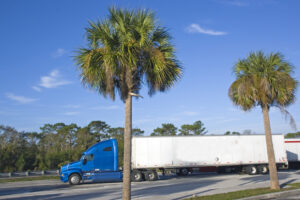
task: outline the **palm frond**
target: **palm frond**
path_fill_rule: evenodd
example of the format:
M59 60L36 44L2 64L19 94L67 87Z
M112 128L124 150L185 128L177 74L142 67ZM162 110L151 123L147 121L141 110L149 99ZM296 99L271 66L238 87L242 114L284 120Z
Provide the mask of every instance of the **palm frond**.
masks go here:
M258 52L250 53L248 57L237 62L234 68L234 72L237 78L230 87L229 92L229 96L235 105L241 106L244 110L248 110L257 105L264 107L276 106L280 108L285 115L284 108L294 102L295 98L295 93L298 83L291 75L293 71L293 66L285 60L282 54L278 53L273 53L266 55L261 51Z
M139 93L139 91L144 84L148 84L150 96L157 91L164 91L169 88L181 77L182 71L182 67L176 59L174 47L170 42L170 36L166 29L157 24L154 13L148 10L143 9L133 10L120 9L112 6L109 10L109 15L107 19L101 21L89 22L89 26L86 28L86 32L88 43L88 48L79 49L76 53L75 60L81 72L82 83L86 86L97 91L104 96L109 95L113 100L117 92L120 95L121 99L125 100L129 92Z
M284 116L286 121L288 119L289 119L290 125L295 131L297 131L297 127L295 121L293 117L283 106L277 105L276 104L277 109L278 107L280 111Z

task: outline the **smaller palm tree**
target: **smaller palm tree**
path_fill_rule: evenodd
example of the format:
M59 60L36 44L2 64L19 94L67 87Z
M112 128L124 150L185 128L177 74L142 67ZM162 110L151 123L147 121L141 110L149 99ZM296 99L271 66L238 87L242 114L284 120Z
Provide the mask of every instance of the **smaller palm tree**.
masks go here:
M292 65L288 63L280 53L272 53L266 56L263 52L260 51L256 53L252 53L245 59L238 61L234 68L236 79L229 88L229 96L235 105L240 106L244 111L251 110L254 106L259 106L262 108L268 158L270 174L270 189L280 189L279 185L272 140L269 116L269 110L272 105L280 108L283 112L285 107L293 103L295 99L295 92L297 85L297 81L291 77L292 69L293 69Z

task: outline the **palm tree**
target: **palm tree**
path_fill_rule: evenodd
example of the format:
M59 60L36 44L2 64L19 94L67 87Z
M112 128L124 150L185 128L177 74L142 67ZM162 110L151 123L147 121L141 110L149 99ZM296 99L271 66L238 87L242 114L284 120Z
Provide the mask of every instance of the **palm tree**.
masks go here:
M282 110L286 110L283 108L294 102L295 98L295 92L297 85L297 81L291 77L293 67L288 63L280 53L273 53L266 55L260 51L255 53L252 53L245 59L238 61L234 68L234 72L236 76L236 80L231 84L229 91L229 96L235 105L239 106L246 111L251 109L256 106L260 106L262 110L263 114L265 134L270 174L270 189L280 189L279 185L272 140L269 116L269 110L272 105L278 107Z
M150 11L141 9L133 10L120 9L113 7L109 9L109 15L105 20L94 22L89 22L89 26L86 30L88 43L88 47L79 49L75 58L81 72L82 83L89 88L97 91L105 97L108 96L114 101L117 92L122 100L125 104L124 158L123 191L123 199L130 199L131 187L130 183L131 141L132 117L132 96L139 96L139 91L144 84L148 85L150 97L157 91L163 92L172 87L177 80L181 77L182 69L178 61L176 60L174 48L170 42L170 36L165 28L157 25L154 14Z

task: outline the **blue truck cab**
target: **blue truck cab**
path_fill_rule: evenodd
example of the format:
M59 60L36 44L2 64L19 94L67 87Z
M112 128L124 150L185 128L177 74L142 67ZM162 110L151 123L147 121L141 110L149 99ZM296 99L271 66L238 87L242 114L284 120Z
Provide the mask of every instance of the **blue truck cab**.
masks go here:
M92 146L83 153L80 160L75 162L70 163L61 167L60 172L60 178L62 182L68 182L72 185L80 184L81 181L89 180L94 182L115 181L122 181L122 171L119 171L118 166L118 152L117 143L116 139L110 139L108 140L102 141Z

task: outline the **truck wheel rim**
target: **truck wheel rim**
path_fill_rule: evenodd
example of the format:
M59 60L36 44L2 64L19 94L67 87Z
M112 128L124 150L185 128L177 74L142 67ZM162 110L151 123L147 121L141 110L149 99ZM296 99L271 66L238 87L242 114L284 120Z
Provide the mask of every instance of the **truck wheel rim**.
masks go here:
M263 173L267 173L267 167L264 166L262 170Z
M139 180L140 178L140 174L135 174L134 178L135 176L135 180Z
M73 184L77 184L79 182L79 178L77 176L73 176L71 179L71 181Z
M255 174L257 170L256 169L255 167L252 167L252 174Z
M150 179L154 179L154 174L152 173L150 173L149 176Z

